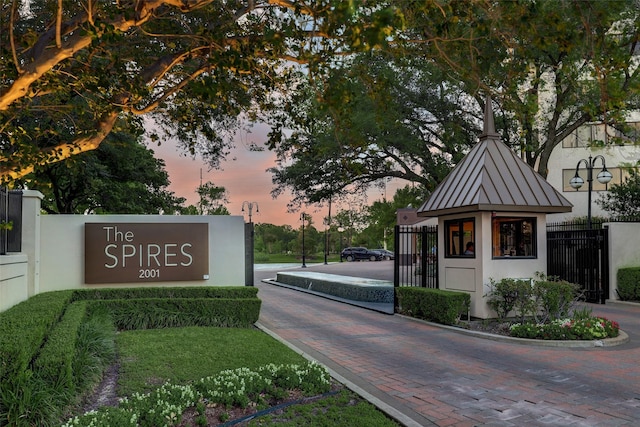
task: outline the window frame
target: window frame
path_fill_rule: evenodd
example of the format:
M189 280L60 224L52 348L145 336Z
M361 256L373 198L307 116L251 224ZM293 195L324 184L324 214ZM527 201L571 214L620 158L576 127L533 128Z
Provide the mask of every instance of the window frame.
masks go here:
M491 250L492 259L538 259L537 246L537 217L523 216L510 216L493 216L491 220L492 252ZM516 226L513 229L512 243L506 246L505 241L502 234L503 224L512 224ZM523 241L525 254L518 254L517 249ZM527 233L523 230L524 222L529 222L531 230ZM527 248L527 241L526 234L529 234L529 248ZM531 253L526 254L527 250ZM505 251L508 250L508 255Z
M466 217L468 218L463 218L448 220L444 221L445 237L445 252L444 254L445 258L476 258L476 251L471 255L465 255L464 252L467 242L473 242L477 248L477 243L475 240L476 233L475 232L475 217ZM465 233L467 229L464 224L470 225L470 238L465 239ZM461 253L452 253L452 243L457 244L457 251ZM452 235L452 231L457 231L456 242L452 242ZM458 230L452 230L452 227L456 227ZM459 233L461 229L463 233Z

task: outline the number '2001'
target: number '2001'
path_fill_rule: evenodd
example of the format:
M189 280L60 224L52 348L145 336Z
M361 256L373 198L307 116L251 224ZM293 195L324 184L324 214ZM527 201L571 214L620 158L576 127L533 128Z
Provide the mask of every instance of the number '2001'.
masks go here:
M140 269L139 272L139 279L155 278L159 278L160 274L160 270L158 269Z

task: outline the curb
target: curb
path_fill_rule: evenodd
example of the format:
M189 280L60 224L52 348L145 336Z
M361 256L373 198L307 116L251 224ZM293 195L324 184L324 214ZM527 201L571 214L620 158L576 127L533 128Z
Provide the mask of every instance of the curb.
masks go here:
M311 294L328 299L372 310L391 315L398 316L408 320L452 331L458 333L494 341L512 343L531 346L546 347L581 348L613 347L630 342L629 335L620 329L618 337L596 340L538 340L505 336L478 331L474 331L454 326L445 325L411 317L393 312L393 305L378 303L367 303L349 300L331 295L277 282L275 279L263 279L262 282L273 285L287 288L305 293ZM625 303L616 301L616 305Z
M318 363L326 368L332 378L333 378L380 410L388 416L402 425L406 427L425 427L424 424L416 421L382 400L374 396L359 386L352 382L329 367L325 364L317 360L310 355L291 343L283 339L258 321L255 323L256 327L304 357L308 360Z
M415 318L396 313L395 315L408 320L448 330L462 334L499 342L512 343L531 346L546 347L579 348L614 347L629 342L629 335L620 329L618 337L596 340L539 340L523 338L511 337L478 331L474 331L454 326L444 325Z

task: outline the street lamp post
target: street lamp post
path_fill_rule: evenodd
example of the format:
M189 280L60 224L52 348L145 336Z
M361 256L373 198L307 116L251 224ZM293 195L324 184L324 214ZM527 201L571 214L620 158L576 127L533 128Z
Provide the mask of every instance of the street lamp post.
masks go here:
M259 213L258 205L257 202L252 202L244 201L242 205L241 212L245 212L245 206L247 207L248 213L249 223L252 223L252 214L254 206L256 211L254 212Z
M338 228L338 230L340 238L339 246L340 256L340 262L343 262L342 255L342 234L344 230L344 228L340 225Z
M602 170L598 173L597 178L599 183L606 184L612 180L612 174L606 169L605 159L601 154L595 157L589 156L588 160L582 159L577 163L576 168L575 176L571 179L569 183L571 187L577 190L584 184L584 180L580 177L579 172L580 166L583 162L587 170L588 194L588 204L587 225L588 229L592 229L591 200L591 195L593 187L593 169L597 160L601 160L602 164Z
M307 268L306 264L305 247L305 234L304 229L306 217L306 213L302 212L300 218L302 222L302 268Z
M245 257L246 261L245 268L245 286L253 286L254 282L254 229L252 221L252 215L254 207L257 214L258 212L258 206L257 202L250 202L244 201L242 205L241 212L245 213L245 205L248 211L249 222L244 225L245 229Z

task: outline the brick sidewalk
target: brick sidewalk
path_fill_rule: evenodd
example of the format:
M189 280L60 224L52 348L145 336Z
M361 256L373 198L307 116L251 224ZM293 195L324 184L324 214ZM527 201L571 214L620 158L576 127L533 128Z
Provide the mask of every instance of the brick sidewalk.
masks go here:
M260 323L294 347L308 354L357 387L394 410L406 416L405 423L413 425L464 426L488 425L501 426L541 425L548 426L616 426L640 424L640 307L619 305L592 306L595 314L602 314L620 323L631 339L629 343L615 347L577 349L538 347L492 341L465 335L399 316L386 315L296 291L257 282L262 305Z

